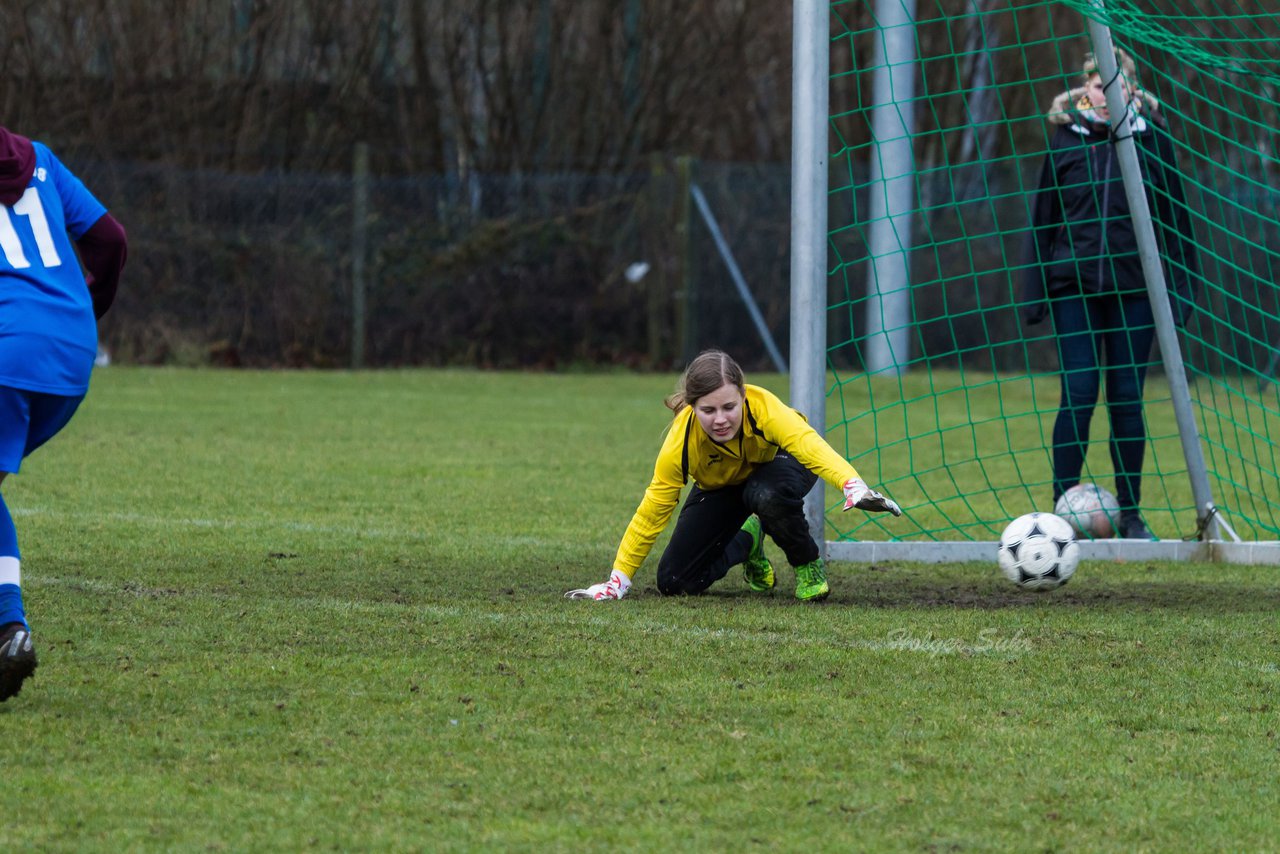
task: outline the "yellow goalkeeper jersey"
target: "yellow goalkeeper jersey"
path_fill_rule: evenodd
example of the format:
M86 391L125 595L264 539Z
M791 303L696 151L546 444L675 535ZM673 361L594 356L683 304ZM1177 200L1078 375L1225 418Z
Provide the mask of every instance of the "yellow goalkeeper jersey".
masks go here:
M725 445L715 442L698 423L693 407L686 407L676 414L657 458L653 477L618 547L613 567L631 577L638 570L679 503L680 493L689 479L706 491L743 483L757 467L773 460L778 450L785 450L808 469L838 489L846 480L859 476L855 468L826 442L802 415L765 388L747 384L741 430L738 437Z

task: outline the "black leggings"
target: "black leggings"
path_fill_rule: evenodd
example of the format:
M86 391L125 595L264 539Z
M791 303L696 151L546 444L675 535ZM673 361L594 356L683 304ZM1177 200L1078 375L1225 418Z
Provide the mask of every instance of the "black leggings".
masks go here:
M1115 476L1117 501L1122 510L1138 508L1141 497L1141 475L1145 452L1146 434L1143 412L1143 388L1155 333L1152 307L1145 294L1120 296L1112 293L1083 295L1057 299L1052 305L1062 371L1060 409L1053 429L1053 500L1080 480L1090 437L1090 425L1104 380L1110 425L1110 450Z
M694 486L680 511L672 537L659 563L657 579L660 592L669 595L702 593L748 556L751 543L750 536L740 528L751 514L759 515L763 529L783 551L792 566L803 565L819 558L819 549L810 532L804 512L804 499L819 478L788 454L779 451L774 460L757 468L743 484L708 491Z

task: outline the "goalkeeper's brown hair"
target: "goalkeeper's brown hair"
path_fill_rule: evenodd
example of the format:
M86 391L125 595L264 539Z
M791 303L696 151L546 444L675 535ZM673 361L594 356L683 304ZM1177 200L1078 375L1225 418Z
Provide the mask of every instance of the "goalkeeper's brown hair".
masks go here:
M674 413L678 413L687 406L692 406L696 400L720 388L727 383L735 385L745 396L745 382L742 370L736 361L722 350L711 349L702 352L690 362L677 384L676 390L664 400L665 404Z

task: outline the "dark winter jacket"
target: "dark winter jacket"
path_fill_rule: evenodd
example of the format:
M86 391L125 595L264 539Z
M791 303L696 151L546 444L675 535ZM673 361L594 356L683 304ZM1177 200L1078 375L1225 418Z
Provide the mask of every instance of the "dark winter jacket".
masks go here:
M1025 320L1032 325L1043 320L1049 311L1046 296L1082 291L1087 293L1145 291L1145 283L1116 149L1110 137L1110 128L1068 105L1077 92L1060 94L1049 117L1054 129L1034 199L1022 307ZM1133 135L1156 232L1175 321L1185 323L1193 308L1198 261L1180 174L1176 165L1173 143L1153 99L1145 95L1144 108L1128 129Z

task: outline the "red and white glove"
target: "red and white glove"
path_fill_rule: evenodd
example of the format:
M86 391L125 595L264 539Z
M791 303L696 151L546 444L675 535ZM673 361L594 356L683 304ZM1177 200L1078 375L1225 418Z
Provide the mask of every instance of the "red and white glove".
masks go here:
M902 511L897 503L871 488L860 478L853 478L846 481L843 485L843 491L846 499L842 510L847 511L855 506L862 510L874 512L889 512L896 516L902 516Z
M564 597L572 599L610 600L617 600L623 598L631 586L631 579L615 568L611 573L609 580L586 588L567 591Z

